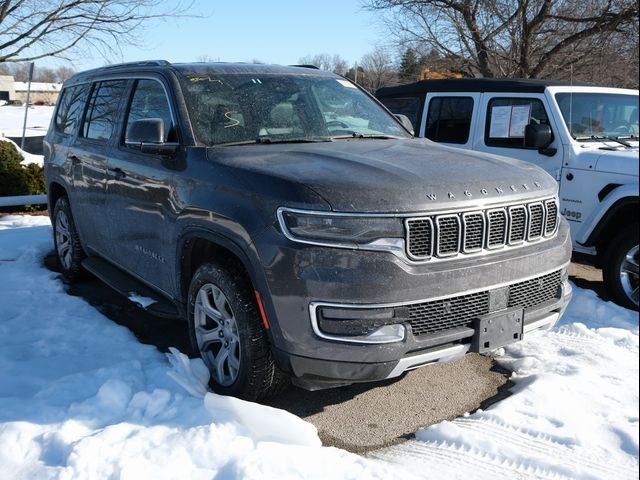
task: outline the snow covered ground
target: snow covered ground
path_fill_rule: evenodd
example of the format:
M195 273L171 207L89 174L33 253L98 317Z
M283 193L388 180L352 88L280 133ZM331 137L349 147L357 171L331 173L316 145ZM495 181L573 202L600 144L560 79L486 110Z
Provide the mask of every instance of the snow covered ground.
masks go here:
M67 295L58 276L41 266L43 256L52 248L50 227L47 217L0 217L0 450L0 479L202 478L332 478L436 478L556 478L611 479L638 478L638 314L599 300L592 292L575 288L573 301L560 326L550 332L539 333L496 354L499 363L513 370L514 394L489 409L417 431L416 440L362 457L334 448L322 447L314 426L287 412L209 393L205 388L207 373L201 361L190 360L176 351L164 356L152 346L140 344L127 329L114 324L81 299Z

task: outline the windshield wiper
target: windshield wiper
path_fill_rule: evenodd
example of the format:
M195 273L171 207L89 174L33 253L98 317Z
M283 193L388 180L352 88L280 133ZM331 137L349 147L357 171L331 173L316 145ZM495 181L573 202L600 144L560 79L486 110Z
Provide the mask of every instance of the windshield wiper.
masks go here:
M330 138L335 139L351 139L355 138L364 139L400 139L404 137L382 134L366 134L355 132L352 133L347 135L334 136Z
M575 140L579 141L594 140L607 140L619 143L626 147L632 147L632 145L618 137L611 136L607 135L592 135L585 137L575 137Z
M233 142L221 143L215 146L235 146L239 145L262 144L289 143L309 143L326 142L330 142L333 140L327 137L312 137L290 138L282 138L282 139L266 137L257 137L256 139Z

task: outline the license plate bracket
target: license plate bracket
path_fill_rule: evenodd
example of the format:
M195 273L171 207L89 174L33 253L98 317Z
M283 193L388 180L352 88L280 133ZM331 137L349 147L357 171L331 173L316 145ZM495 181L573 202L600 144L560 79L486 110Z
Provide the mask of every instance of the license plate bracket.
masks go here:
M523 333L523 323L524 312L522 308L513 308L485 315L475 319L475 333L472 339L472 343L470 351L480 353L485 353L518 341L522 339Z

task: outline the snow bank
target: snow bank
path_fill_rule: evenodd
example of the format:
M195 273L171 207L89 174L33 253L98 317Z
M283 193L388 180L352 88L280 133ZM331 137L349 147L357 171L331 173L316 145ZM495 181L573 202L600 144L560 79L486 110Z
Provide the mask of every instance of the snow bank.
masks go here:
M390 478L395 475L411 478L403 469L332 448L322 448L314 426L287 412L207 392L205 387L208 374L200 360L190 360L175 350L165 356L151 346L140 344L130 331L108 320L81 299L67 294L59 276L41 267L42 258L51 248L51 230L46 217L0 217L0 432L0 479L82 479L245 478L249 479L286 478Z
M5 105L0 107L0 137L4 136L11 137L21 137L24 120L25 106ZM41 136L45 135L50 123L55 107L51 106L32 106L28 108L26 136Z
M8 138L0 136L0 141L5 141L13 144L18 152L23 158L22 165L26 165L30 163L34 163L38 165L43 166L44 159L44 155L37 155L29 153L23 150L14 142Z

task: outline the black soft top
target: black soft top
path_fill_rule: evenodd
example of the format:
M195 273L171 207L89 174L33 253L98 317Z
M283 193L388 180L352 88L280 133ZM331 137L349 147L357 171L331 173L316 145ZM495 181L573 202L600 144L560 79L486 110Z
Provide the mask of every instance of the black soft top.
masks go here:
M542 93L549 86L571 86L571 82L556 80L519 79L470 78L464 78L460 79L424 80L409 84L391 87L386 87L378 89L376 93L377 97L396 96L408 94L417 94L427 92L511 92ZM574 81L573 86L584 85L589 85L584 83L575 83Z

